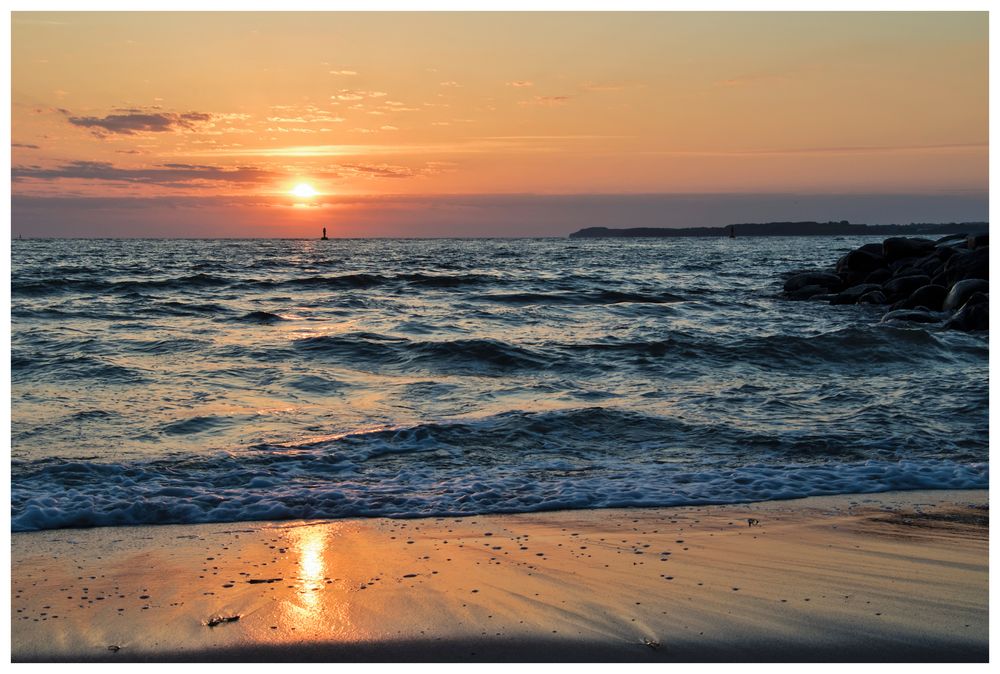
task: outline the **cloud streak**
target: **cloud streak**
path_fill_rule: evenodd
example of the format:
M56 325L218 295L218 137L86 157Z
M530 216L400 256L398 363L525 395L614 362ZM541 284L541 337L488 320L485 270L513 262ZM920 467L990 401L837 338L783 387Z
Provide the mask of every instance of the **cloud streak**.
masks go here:
M123 168L114 166L111 162L75 161L57 167L45 168L34 166L23 166L13 167L11 173L12 180L16 182L35 181L78 180L121 183L158 185L164 187L208 187L223 184L259 184L272 181L278 176L273 172L255 167L225 168L214 166L178 163L168 163L146 168Z
M841 146L794 148L770 148L739 150L658 150L640 151L639 154L674 156L737 157L745 156L851 154L873 154L907 152L927 152L963 150L988 150L988 143L954 143L952 144L901 145L873 146Z
M553 96L536 96L531 99L521 101L521 105L532 106L555 107L564 105L573 97L565 95L557 95Z
M62 110L67 115L69 123L79 127L92 129L100 135L134 135L142 133L160 133L194 129L201 125L212 123L213 117L211 113L192 112L182 113L156 112L131 109L116 112L103 117L89 116L73 116L68 111Z

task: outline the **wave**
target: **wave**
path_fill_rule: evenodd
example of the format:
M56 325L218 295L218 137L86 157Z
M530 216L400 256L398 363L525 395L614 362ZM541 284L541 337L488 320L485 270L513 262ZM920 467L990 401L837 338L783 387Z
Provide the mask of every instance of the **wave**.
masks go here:
M376 369L392 368L441 370L469 374L482 374L532 368L544 368L550 363L547 358L526 348L491 339L467 339L436 341L417 341L371 333L346 333L305 338L294 341L297 351L316 357L329 358L347 363L366 364Z
M192 275L165 279L112 281L99 279L76 279L54 278L25 281L14 281L11 285L12 295L20 295L39 296L72 291L84 294L106 292L129 292L141 290L155 290L159 289L176 290L187 288L209 288L230 285L230 280L209 274L199 273Z
M914 456L899 461L872 452L872 441L859 434L853 447L830 462L830 446L850 442L842 436L827 438L789 433L772 436L607 408L585 408L538 413L512 412L477 420L365 431L299 445L254 445L238 452L175 456L168 460L109 462L50 459L12 462L12 528L17 531L70 527L213 522L299 518L460 516L576 508L694 505L894 490L987 488L988 464L939 456ZM195 418L175 426L173 433L200 432L221 422L213 418Z
M264 311L254 311L243 315L234 320L241 322L263 324L267 324L285 321L286 319L280 315Z
M138 384L146 380L143 373L135 369L116 364L103 357L74 354L36 354L31 355L21 354L13 354L11 358L12 379L19 381L35 381L49 377L59 380L92 380L104 383L127 384Z
M521 305L593 305L635 303L640 304L661 304L681 302L685 299L675 294L665 292L654 294L635 293L610 290L597 290L595 291L583 291L555 293L526 292L514 293L494 293L477 295L472 299L499 303Z

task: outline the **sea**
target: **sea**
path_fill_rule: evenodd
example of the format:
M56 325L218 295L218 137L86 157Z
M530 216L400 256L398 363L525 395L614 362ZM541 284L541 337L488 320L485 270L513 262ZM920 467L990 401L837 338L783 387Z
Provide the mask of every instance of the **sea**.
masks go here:
M11 317L11 530L316 518L461 516L566 509L714 504L892 490L986 488L988 481L988 337L925 325L880 323L884 308L790 301L780 297L785 273L825 265L875 237L746 237L639 239L233 240L28 240L12 242Z

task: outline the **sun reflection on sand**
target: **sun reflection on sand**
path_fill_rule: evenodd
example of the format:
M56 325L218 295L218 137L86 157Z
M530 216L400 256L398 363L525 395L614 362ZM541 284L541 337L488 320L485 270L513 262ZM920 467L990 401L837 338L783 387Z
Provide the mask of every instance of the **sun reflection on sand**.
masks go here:
M331 532L331 524L290 528L287 533L290 548L297 561L295 581L296 589L285 604L283 612L287 626L296 628L298 632L305 634L320 632L326 636L347 636L353 631L348 615L348 607L341 599L339 594L331 590L327 550Z

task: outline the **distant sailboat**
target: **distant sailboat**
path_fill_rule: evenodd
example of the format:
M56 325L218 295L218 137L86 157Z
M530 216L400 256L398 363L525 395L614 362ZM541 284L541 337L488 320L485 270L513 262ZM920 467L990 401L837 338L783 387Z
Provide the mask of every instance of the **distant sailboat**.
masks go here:
M321 240L325 240L324 241L328 240L327 231L328 230L324 227L322 231L322 235Z

